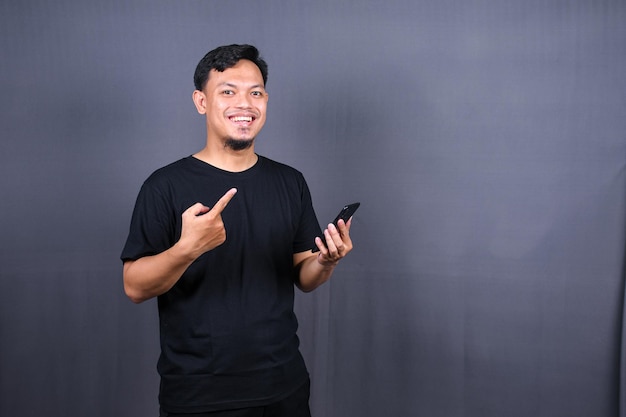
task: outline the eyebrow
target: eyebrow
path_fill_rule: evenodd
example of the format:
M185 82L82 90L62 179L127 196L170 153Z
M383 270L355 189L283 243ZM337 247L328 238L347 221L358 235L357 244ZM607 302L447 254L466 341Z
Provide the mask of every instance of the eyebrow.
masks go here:
M225 86L233 88L241 88L237 85L232 83L226 82L222 82L222 83L218 85L223 86ZM261 88L265 89L264 85L262 84L256 84L249 87L250 89Z

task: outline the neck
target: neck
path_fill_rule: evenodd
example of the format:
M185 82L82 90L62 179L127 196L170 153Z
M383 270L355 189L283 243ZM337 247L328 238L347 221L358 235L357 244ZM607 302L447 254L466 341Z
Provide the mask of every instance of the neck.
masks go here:
M194 157L215 167L230 172L242 172L252 167L257 162L258 158L253 147L240 151L236 151L228 149L223 149L218 152L213 151L208 147L207 147L193 155Z

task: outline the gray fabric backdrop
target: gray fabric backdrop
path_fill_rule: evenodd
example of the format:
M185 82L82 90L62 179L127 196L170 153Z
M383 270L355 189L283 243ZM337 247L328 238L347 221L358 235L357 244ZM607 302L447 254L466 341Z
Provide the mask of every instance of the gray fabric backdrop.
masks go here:
M623 331L626 183L626 4L622 1L456 0L242 1L195 0L169 1L4 0L0 4L0 387L0 416L156 416L158 338L155 301L136 306L122 295L120 255L138 188L151 171L203 147L204 127L191 102L193 68L205 52L223 43L256 43L269 63L269 120L258 142L258 152L299 168L308 179L320 221L328 222L344 202L363 202L352 227L356 248L325 287L297 298L302 346L313 378L312 405L316 417L370 416L477 417L625 417L625 377Z

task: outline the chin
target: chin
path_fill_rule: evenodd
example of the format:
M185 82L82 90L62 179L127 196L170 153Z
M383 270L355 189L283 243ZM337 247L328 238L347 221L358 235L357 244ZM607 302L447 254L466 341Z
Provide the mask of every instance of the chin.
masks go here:
M228 138L225 143L225 147L236 151L240 151L245 150L251 148L254 142L254 138L252 139L238 139Z

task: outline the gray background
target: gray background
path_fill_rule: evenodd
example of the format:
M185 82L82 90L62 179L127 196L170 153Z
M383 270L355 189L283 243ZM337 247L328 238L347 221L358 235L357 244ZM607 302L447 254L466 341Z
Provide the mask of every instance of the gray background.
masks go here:
M308 178L320 222L329 221L343 204L358 200L363 203L353 222L354 252L343 262L332 281L314 293L297 296L303 350L313 378L311 402L315 416L582 417L626 416L619 403L625 392L623 331L626 183L626 4L622 1L468 0L251 1L5 1L0 6L0 416L156 416L158 338L155 301L134 305L123 296L120 255L139 185L154 169L202 148L205 124L191 103L193 68L206 51L225 43L255 43L269 63L269 120L258 141L257 152L297 167Z

